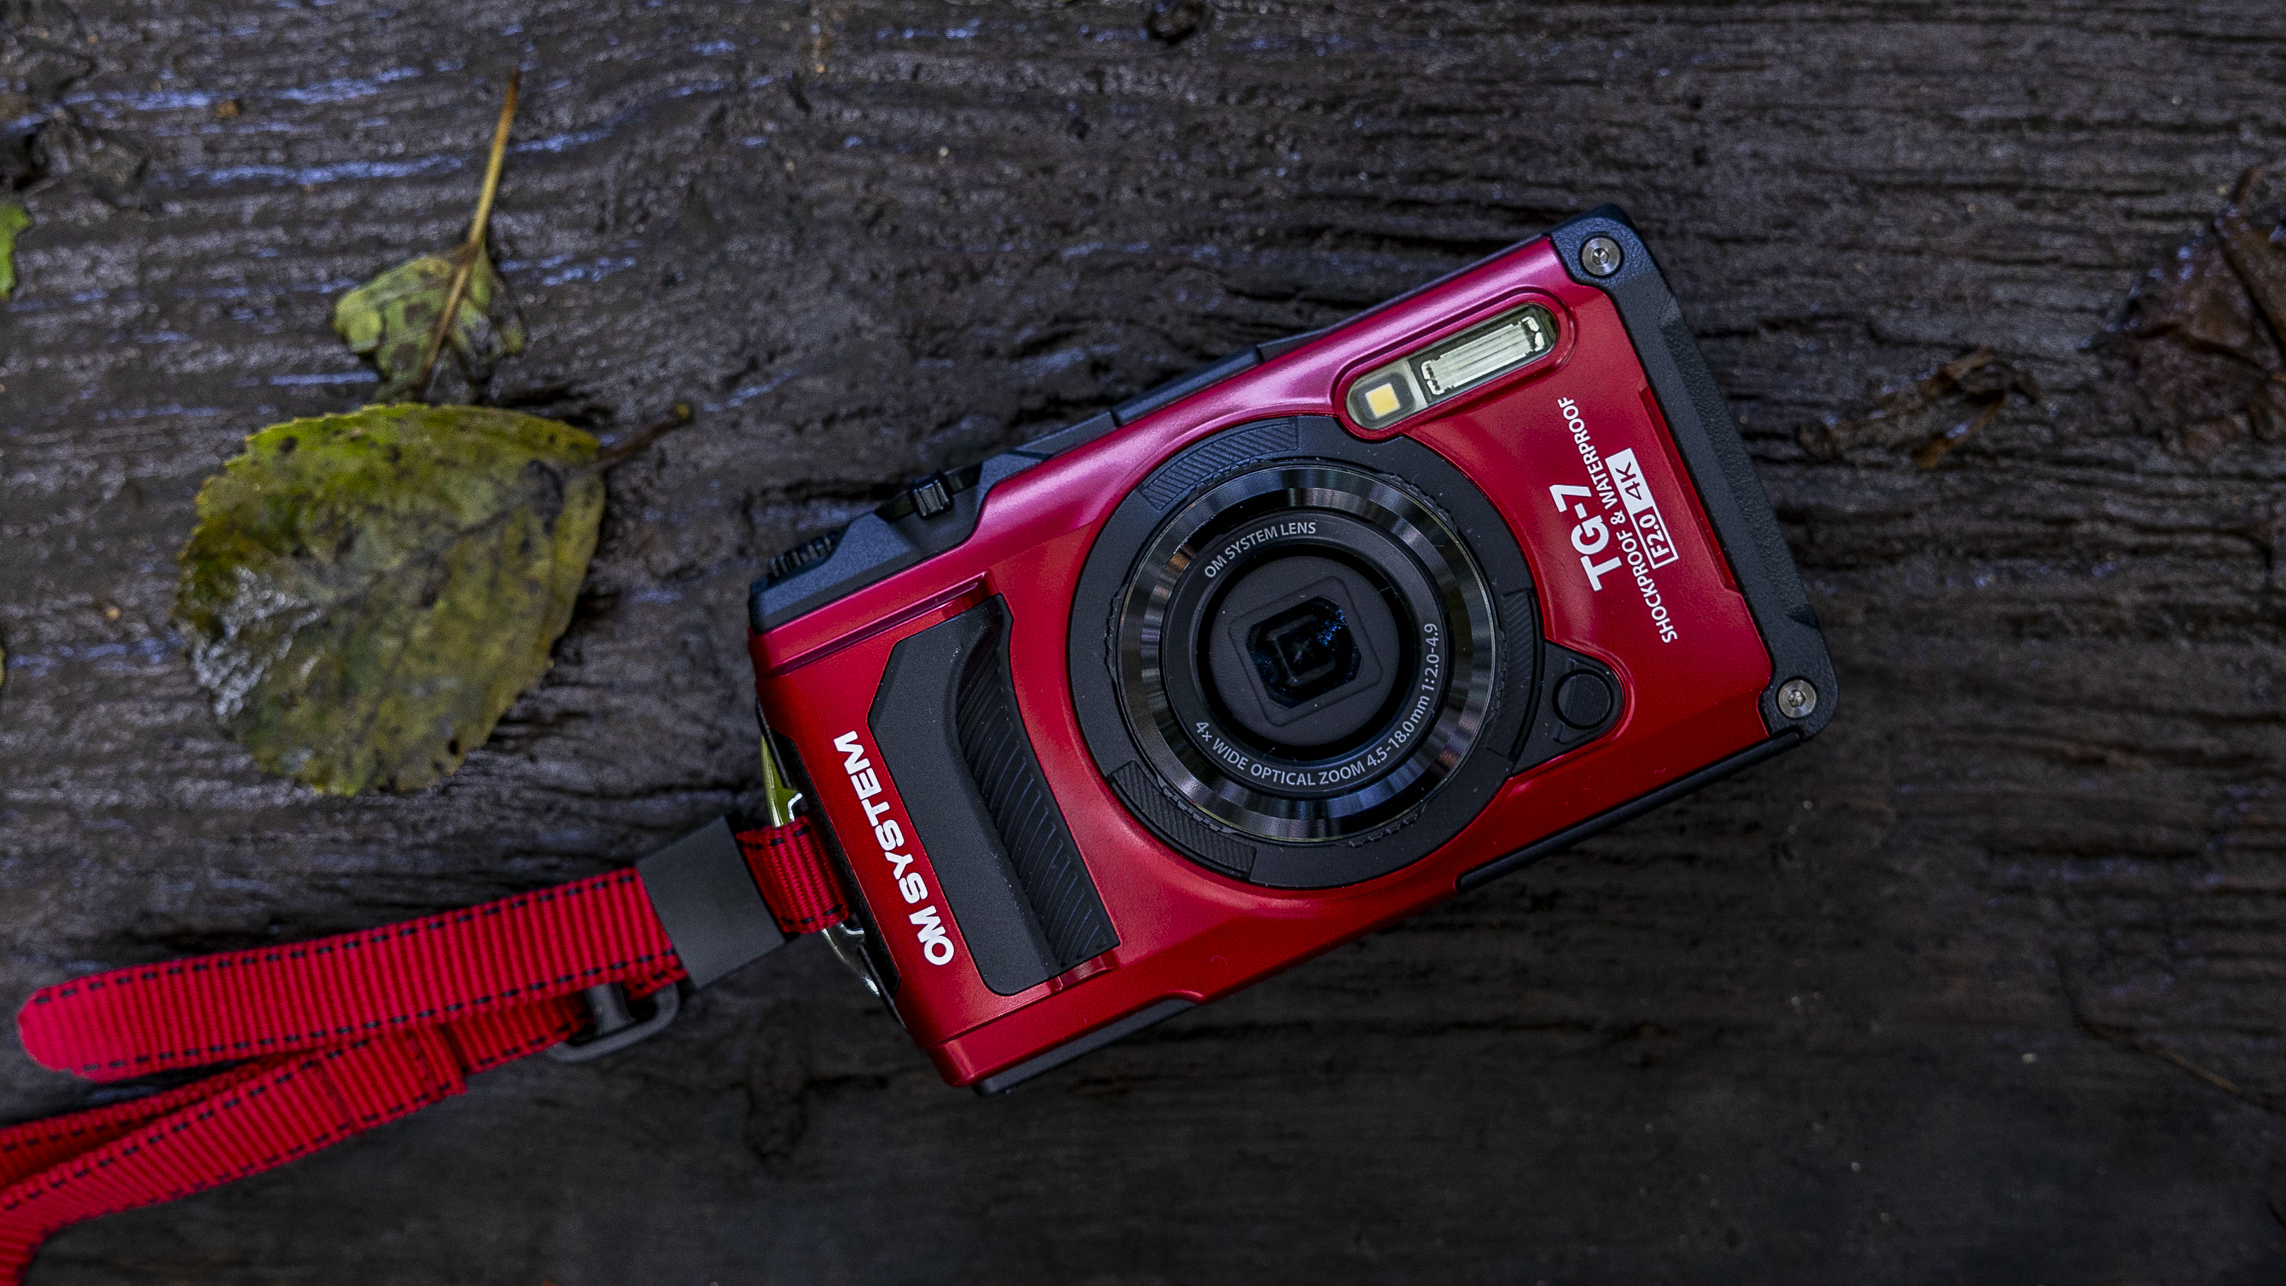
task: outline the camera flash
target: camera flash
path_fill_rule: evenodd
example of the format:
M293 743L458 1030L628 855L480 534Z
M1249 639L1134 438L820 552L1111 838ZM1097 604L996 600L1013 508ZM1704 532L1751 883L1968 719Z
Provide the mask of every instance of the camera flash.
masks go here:
M1526 311L1495 327L1476 333L1420 361L1420 373L1431 394L1440 396L1452 393L1537 355L1547 346L1546 337L1536 318Z
M1346 403L1353 419L1362 427L1376 430L1479 386L1553 351L1558 327L1553 313L1538 304L1527 304L1504 313L1453 338L1365 374L1352 387Z

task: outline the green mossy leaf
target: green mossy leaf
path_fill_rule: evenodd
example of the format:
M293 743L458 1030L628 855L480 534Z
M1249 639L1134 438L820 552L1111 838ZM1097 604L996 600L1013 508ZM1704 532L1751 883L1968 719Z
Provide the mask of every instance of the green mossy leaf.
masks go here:
M0 202L0 301L10 297L17 284L14 256L14 246L18 234L31 226L32 220L22 206L9 202Z
M266 768L343 796L374 787L419 790L454 770L490 733L513 699L548 669L550 647L566 626L596 540L605 495L594 437L552 421L490 408L395 405L274 425L256 435L197 496L198 525L183 552L174 614L188 636L192 666L223 725Z
M527 332L507 286L492 264L483 243L464 244L451 255L425 255L391 269L340 298L333 316L334 327L353 352L371 359L383 378L376 399L385 403L425 397L422 368L463 255L476 257L445 340L471 384L483 384L497 360L523 351Z

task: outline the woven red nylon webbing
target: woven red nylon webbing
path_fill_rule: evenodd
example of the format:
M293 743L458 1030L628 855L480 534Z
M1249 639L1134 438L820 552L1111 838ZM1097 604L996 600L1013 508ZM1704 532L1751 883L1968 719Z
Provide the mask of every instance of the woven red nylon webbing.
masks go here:
M545 1048L580 1028L585 1010L572 998L556 998L464 1023L380 1035L325 1050L265 1058L165 1094L0 1131L0 1283L16 1286L38 1247L53 1233L75 1222L187 1196L279 1165L463 1091L465 1075Z
M43 989L18 1014L23 1046L41 1064L102 1082L224 1062L238 1064L194 1084L123 1104L0 1129L0 1286L16 1286L41 1243L56 1231L80 1220L182 1197L271 1168L465 1090L465 1076L555 1045L584 1027L588 1009L576 993L608 983L640 998L688 976L636 870L630 869L398 925L298 944L113 971ZM773 915L790 934L841 923L849 913L809 821L739 833L739 849Z
M410 922L293 945L216 955L106 973L46 988L34 995L17 1019L26 1051L42 1065L102 1082L173 1069L330 1046L389 1031L434 1025L617 980L643 995L682 973L635 870L629 869Z
M786 825L739 832L735 837L760 890L783 930L790 934L814 932L848 920L851 913L828 864L827 857L806 816Z
M464 1090L465 1076L546 1048L581 1030L588 1012L577 992L610 982L642 997L686 976L637 872L625 870L411 922L304 943L118 970L43 989L18 1015L23 1045L43 1065L102 1081L217 1063L241 1064L199 1082L144 1099L0 1130L0 1286L16 1286L38 1246L57 1230L80 1220L181 1197L274 1167Z

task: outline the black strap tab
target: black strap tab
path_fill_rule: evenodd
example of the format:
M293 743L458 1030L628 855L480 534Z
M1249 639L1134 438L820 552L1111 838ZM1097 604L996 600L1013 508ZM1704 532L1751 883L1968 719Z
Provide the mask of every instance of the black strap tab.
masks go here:
M636 863L637 870L659 918L696 988L705 986L781 946L786 940L759 892L727 819L719 819Z

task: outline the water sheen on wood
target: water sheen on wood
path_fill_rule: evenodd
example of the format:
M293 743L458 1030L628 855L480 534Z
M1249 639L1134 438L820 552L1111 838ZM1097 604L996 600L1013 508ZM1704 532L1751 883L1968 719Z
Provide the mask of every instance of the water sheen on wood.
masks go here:
M534 1063L478 1078L471 1095L254 1182L66 1233L35 1282L1007 1282L2260 1281L2286 1259L2282 1121L2149 1050L2160 1049L2273 1102L2286 1097L2286 737L2285 446L2263 435L2181 432L2247 405L2243 388L2203 405L2111 327L2137 281L2200 231L2246 165L2286 155L2286 22L2271 4L1210 3L1154 39L1145 2L846 0L344 4L18 0L7 5L1 89L52 115L0 337L0 996L97 968L369 926L607 869L756 797L742 594L770 555L887 497L890 485L1096 413L1208 358L1335 320L1607 199L1631 210L1733 400L1831 642L1846 700L1822 740L1556 859L985 1103L951 1090L815 942L703 994L666 1037L587 1068ZM490 382L495 400L620 440L677 400L699 417L611 474L599 549L551 670L442 787L407 797L328 799L264 773L216 728L167 618L196 487L259 426L356 406L374 385L328 324L341 291L462 233L506 71L526 87L491 239L533 332ZM1905 441L1810 454L1797 436L1983 345L2040 386L1924 470ZM25 1061L0 1037L0 1115L77 1107L88 1091Z

